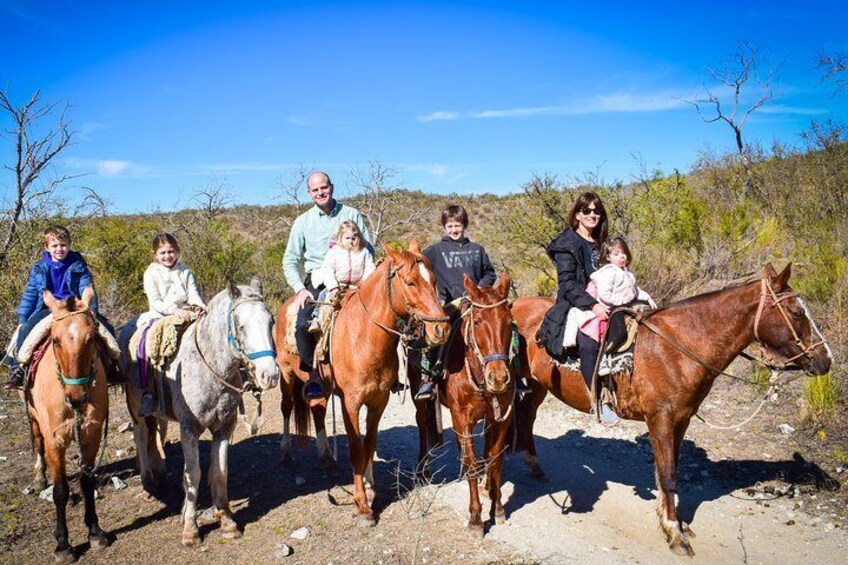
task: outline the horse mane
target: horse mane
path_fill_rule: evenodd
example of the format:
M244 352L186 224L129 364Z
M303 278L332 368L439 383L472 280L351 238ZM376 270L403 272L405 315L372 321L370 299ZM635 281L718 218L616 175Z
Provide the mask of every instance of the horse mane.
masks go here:
M761 280L761 274L758 272L751 272L730 281L722 287L718 289L697 294L674 302L662 308L657 309L648 315L652 315L659 312L700 303L701 301L710 299L722 293L742 287Z

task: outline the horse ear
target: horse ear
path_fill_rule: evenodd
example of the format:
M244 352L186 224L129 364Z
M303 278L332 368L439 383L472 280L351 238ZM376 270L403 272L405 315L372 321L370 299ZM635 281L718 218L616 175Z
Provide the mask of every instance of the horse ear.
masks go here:
M763 277L774 278L772 277L776 276L776 271L772 265L769 261L763 268Z
M472 299L476 301L476 296L478 296L478 287L467 274L463 274L463 286L466 292Z
M417 239L418 238L413 238L410 243L408 250L413 253L417 254L421 254L420 244L419 243Z
M773 284L777 292L784 290L787 286L790 276L791 272L791 262L786 265L786 267L779 274L772 278Z
M92 286L87 286L84 290L81 297L80 302L82 309L88 309L93 299L95 294L94 290Z
M241 292L238 288L233 282L228 280L227 283L227 288L230 298L234 300L241 296Z
M251 289L261 295L263 294L263 290L260 278L258 276L254 276L251 280L250 285Z
M56 300L52 293L48 290L43 290L43 296L44 302L47 307L51 312L55 312L58 308L59 301Z
M397 260L399 255L397 251L392 248L391 246L383 244L383 248L388 258L392 260Z
M507 269L504 269L499 276L495 286L498 296L502 296L504 299L508 296L512 283L510 275Z

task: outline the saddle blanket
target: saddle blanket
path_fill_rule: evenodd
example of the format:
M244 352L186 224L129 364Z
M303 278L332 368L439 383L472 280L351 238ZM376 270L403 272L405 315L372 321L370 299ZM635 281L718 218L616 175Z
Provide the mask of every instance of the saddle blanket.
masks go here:
M34 353L45 339L51 333L53 318L53 314L49 314L34 327L21 346L19 351L14 352L14 344L17 340L17 329L13 336L10 347L8 352L10 356L16 357L21 364L27 364L32 360ZM98 334L105 346L106 353L110 359L117 360L120 355L120 348L116 339L106 327L97 320L97 328Z
M598 371L599 376L603 376L622 372L628 374L632 373L633 367L633 351L628 351L624 353L603 356ZM568 357L563 360L551 360L555 365L566 370L580 372L580 360L576 357Z
M153 367L160 368L171 358L175 355L178 349L180 335L188 326L179 315L171 315L151 321L150 326L143 326L137 329L131 338L129 344L129 350L130 358L134 363L138 363L138 347L144 333L147 329L145 352L147 359Z

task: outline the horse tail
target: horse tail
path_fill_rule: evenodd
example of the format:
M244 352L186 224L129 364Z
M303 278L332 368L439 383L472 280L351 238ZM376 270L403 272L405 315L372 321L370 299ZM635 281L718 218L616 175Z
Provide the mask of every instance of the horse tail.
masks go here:
M303 391L304 383L299 379L294 377L293 396L295 433L298 442L307 442L310 435L311 419L311 412L307 401L303 396Z

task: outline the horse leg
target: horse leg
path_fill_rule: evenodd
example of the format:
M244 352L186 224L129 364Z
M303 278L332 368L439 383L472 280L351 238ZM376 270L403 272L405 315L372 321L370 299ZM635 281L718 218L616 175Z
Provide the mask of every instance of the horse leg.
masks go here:
M64 448L63 450L54 445L48 447L45 452L48 465L51 471L51 476L53 484L53 500L56 512L56 526L53 534L58 544L54 550L54 558L56 563L63 564L75 562L75 557L68 539L68 531L66 521L66 509L69 498L69 487L66 476Z
M453 424L462 462L461 475L466 474L469 486L469 520L467 526L467 530L473 537L482 538L484 533L484 529L481 516L482 508L479 496L479 466L474 452L473 435L475 422L465 414L461 407L451 410Z
M292 448L292 439L290 429L291 416L294 404L293 401L294 385L291 379L281 379L280 383L281 389L281 400L280 405L283 423L283 433L280 441L281 457L281 461L284 466L288 468L293 467ZM292 375L292 379L297 378Z
M153 494L156 490L155 479L151 470L150 453L151 438L150 433L149 418L141 418L133 424L133 433L137 459L143 487L146 492Z
M40 492L47 488L45 454L45 447L44 438L41 432L40 427L34 418L30 418L30 425L34 449L36 457L34 468L34 488Z
M518 408L520 414L515 414L514 421L518 422L519 443L524 449L524 462L531 468L530 477L543 483L548 481L547 477L539 462L537 455L534 438L533 429L538 409L548 392L543 385L537 384L531 378L528 382L533 383L532 392L519 401Z
M677 516L676 497L677 461L680 447L675 444L682 439L683 433L678 436L678 427L670 415L661 415L649 418L648 423L650 438L654 454L656 479L657 485L660 495L657 509L661 527L667 538L671 549L675 554L693 556L694 552L684 533ZM685 432L685 424L682 431Z
M150 433L152 437L148 444L149 448L149 458L156 488L160 491L164 490L167 485L164 478L166 470L164 444L167 437L168 423L167 419L162 418L152 422Z
M100 445L102 426L88 426L89 431L81 440L83 445L80 446L83 466L80 472L80 484L84 499L85 511L84 522L88 529L89 544L92 549L101 549L109 546L111 542L108 536L99 526L99 521L96 511L95 496L96 478L92 471L96 464L96 460Z
M376 524L372 511L368 504L364 481L364 475L368 462L359 427L359 411L360 405L352 406L347 406L343 399L343 414L349 445L349 455L354 477L354 502L356 506L355 515L360 526L372 526Z
M201 474L199 465L198 436L194 431L185 426L181 426L181 441L184 458L184 464L183 483L185 495L182 513L182 524L183 528L181 542L185 546L191 546L199 541L199 531L196 520L198 491Z
M417 462L414 474L415 479L425 480L429 479L429 452L430 448L429 439L429 431L430 421L427 401L414 401L415 409L415 417L418 429L419 445L419 449Z
M498 423L492 423L486 432L486 449L485 454L488 467L486 476L489 498L491 502L491 517L495 524L503 524L506 520L506 515L501 501L502 470L507 434L511 427L510 421Z
M310 408L313 420L315 430L317 447L320 467L329 472L334 472L337 468L337 463L334 457L329 443L325 424L327 407L325 402L316 402ZM333 402L333 397L328 397L327 402Z
M225 539L233 539L240 538L242 534L232 516L231 510L229 506L227 485L228 477L228 453L229 439L232 429L217 431L213 436L211 451L209 474L215 518L220 520L222 535Z

